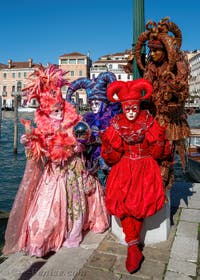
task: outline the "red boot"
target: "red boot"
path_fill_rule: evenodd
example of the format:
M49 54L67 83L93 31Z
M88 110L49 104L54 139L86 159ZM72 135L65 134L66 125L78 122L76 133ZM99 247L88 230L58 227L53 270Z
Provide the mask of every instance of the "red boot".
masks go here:
M126 263L126 267L129 272L132 273L136 272L140 267L142 262L144 259L141 248L139 248L140 236L142 225L142 220L139 220L132 217L126 217L120 220L123 228L123 232L125 233L125 239L128 244L127 256Z
M126 263L126 269L127 269L129 273L133 273L139 270L142 263L144 259L144 257L140 249L139 248L137 243L135 244L131 244L133 245L128 244L128 249Z

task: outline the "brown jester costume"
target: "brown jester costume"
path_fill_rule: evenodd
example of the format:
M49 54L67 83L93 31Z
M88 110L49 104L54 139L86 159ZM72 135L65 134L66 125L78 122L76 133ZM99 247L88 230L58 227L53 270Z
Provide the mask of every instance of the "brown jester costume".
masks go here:
M146 26L146 31L140 34L134 50L135 54L135 58L139 68L142 69L144 73L143 77L151 82L153 86L153 92L150 107L152 114L161 125L166 127L168 139L172 142L173 148L170 160L160 161L160 166L165 185L169 190L173 183L173 171L172 164L174 160L174 151L177 150L181 160L183 170L185 171L185 140L189 135L190 131L189 126L186 120L187 116L184 109L185 102L189 95L189 88L188 84L189 72L189 64L183 53L180 49L181 45L182 37L181 31L175 23L170 22L168 18L163 18L157 25L155 22L149 21ZM142 63L140 54L142 47L147 40L150 53L145 66ZM169 35L169 31L176 36Z

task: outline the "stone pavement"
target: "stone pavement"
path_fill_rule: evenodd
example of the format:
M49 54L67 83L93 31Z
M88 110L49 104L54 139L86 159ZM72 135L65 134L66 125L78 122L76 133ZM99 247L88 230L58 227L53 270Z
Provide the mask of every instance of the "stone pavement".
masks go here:
M175 182L171 192L171 210L172 216L171 218L172 224L168 240L156 244L145 246L143 251L145 258L140 270L136 273L131 275L125 270L126 247L120 244L109 230L103 234L94 234L90 232L86 235L80 247L71 249L63 248L55 254L50 255L45 258L38 258L26 256L21 253L11 255L10 257L0 264L0 280L73 280L127 280L131 279L142 280L148 279L157 280L187 280L191 279L200 280L200 247L199 243L200 231L200 183L184 182Z

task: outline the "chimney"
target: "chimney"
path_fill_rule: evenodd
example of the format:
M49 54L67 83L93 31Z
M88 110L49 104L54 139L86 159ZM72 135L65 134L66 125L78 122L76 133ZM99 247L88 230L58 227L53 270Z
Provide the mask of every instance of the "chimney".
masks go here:
M32 62L34 61L30 58L29 60L28 58L28 67L31 68L32 66Z
M12 65L12 60L10 58L8 61L8 68L11 69Z

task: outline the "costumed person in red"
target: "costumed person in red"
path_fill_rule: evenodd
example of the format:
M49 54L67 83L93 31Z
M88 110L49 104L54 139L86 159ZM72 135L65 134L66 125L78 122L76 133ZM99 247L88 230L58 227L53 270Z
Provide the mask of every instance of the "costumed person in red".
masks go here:
M165 128L160 126L153 118L147 110L140 110L140 101L150 98L152 94L152 85L146 80L141 78L136 80L127 82L119 81L115 81L109 85L107 91L108 99L113 102L121 102L123 113L115 116L111 121L109 126L101 135L102 144L101 155L107 163L111 165L111 170L108 176L106 187L106 206L110 214L117 216L121 221L122 227L125 234L125 240L128 245L128 249L126 263L127 270L132 273L138 270L144 258L140 245L140 235L144 218L153 215L163 207L165 202L165 193L160 170L157 161L154 159L164 158L170 154L170 146L165 134ZM143 97L143 91L147 92Z

